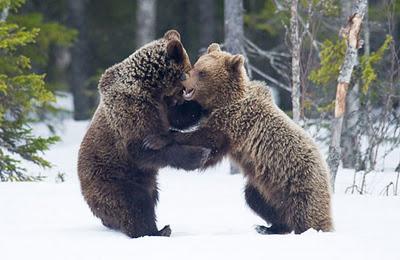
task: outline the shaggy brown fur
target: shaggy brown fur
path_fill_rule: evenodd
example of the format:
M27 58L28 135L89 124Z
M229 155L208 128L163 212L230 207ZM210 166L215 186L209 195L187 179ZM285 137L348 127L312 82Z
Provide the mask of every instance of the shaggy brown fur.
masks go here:
M221 160L222 156L227 154L240 165L247 180L245 191L245 197L248 204L255 212L267 222L271 224L271 227L259 226L256 231L265 234L281 234L290 232L301 233L310 228L325 231L332 231L330 188L328 180L328 171L325 163L312 139L283 112L273 102L270 91L264 83L255 81L249 81L243 65L245 59L240 55L234 56L220 50L218 44L212 44L208 49L208 54L201 56L191 71L189 79L183 82L186 88L184 95L187 99L195 100L211 113L200 125L200 128L194 132L188 133L172 133L176 141L196 145L203 145L212 149L211 156L205 166L212 165ZM146 142L150 147L155 137L148 137Z
M172 144L157 150L148 150L143 147L143 138L149 134L161 135L167 132L170 126L167 116L167 104L165 100L184 89L178 79L191 68L189 59L181 43L179 34L175 31L168 31L163 38L152 42L139 49L122 62L106 70L101 79L99 85L101 100L90 126L82 142L79 153L78 170L83 195L94 215L100 218L105 226L122 231L130 237L138 237L147 235L160 236L169 236L171 231L168 225L158 232L156 225L155 206L158 199L157 182L156 178L159 167L169 166L191 170L202 166L210 151L206 148L184 145ZM179 125L188 124L188 119L184 122Z

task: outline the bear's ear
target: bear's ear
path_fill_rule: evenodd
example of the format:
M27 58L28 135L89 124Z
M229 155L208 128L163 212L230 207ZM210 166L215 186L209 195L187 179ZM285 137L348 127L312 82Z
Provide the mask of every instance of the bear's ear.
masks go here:
M179 40L171 40L167 45L167 53L168 57L172 59L179 64L182 63L183 63L185 56L185 51L182 44Z
M110 67L112 68L109 68L104 72L99 81L98 87L100 91L102 94L106 92L110 89L112 88L112 87L115 83L117 79L117 72L116 72L114 67Z
M207 50L207 52L208 54L215 51L221 51L220 45L216 43L211 43L213 44L210 44Z
M231 57L227 60L227 65L231 70L235 72L239 72L241 68L244 64L244 56L239 54L238 54Z
M167 40L176 40L180 41L181 39L181 37L178 31L174 30L170 30L168 31L164 34L164 38Z

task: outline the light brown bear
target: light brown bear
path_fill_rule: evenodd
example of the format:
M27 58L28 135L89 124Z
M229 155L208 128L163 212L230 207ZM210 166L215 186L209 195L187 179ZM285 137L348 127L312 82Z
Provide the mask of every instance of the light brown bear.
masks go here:
M171 133L170 138L179 143L204 146L212 149L211 155L204 168L214 164L221 160L224 155L228 154L241 168L247 179L247 184L245 190L245 197L248 204L258 215L271 225L270 227L260 226L256 228L259 233L268 234L301 233L311 228L316 230L329 231L333 229L331 214L331 198L327 167L316 145L304 130L298 126L282 111L274 104L270 91L264 83L257 81L249 81L244 68L244 58L240 55L234 55L221 51L218 44L210 44L206 55L201 56L190 72L189 78L183 82L185 88L184 95L185 99L198 101L202 107L208 110L209 114L201 123L196 131L188 133ZM150 148L153 142L159 144L156 136L150 136L146 139L146 143ZM172 140L164 139L165 145Z

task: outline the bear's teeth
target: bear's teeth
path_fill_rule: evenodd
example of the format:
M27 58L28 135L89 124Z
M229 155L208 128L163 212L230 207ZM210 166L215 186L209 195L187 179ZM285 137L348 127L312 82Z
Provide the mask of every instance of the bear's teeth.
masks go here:
M183 91L183 96L185 99L189 99L193 96L194 90L195 89L192 89L188 91L185 89Z

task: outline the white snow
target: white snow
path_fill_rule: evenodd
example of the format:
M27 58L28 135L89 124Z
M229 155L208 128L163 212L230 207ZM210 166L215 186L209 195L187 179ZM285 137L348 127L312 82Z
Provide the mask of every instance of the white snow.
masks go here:
M46 181L39 183L0 183L0 259L159 259L299 259L387 259L400 260L400 197L379 195L385 186L396 177L395 172L376 172L368 175L367 196L344 194L345 189L352 184L353 175L351 171L341 170L338 176L337 191L333 199L333 212L336 231L331 233L321 233L310 230L301 235L259 235L254 230L255 224L264 224L263 220L258 217L246 206L243 194L244 178L239 175L229 175L226 161L217 167L201 173L178 171L168 168L161 171L159 175L160 190L160 201L157 209L159 229L169 223L173 232L171 238L157 237L147 237L131 239L122 234L103 227L100 221L93 216L80 194L80 189L76 174L76 164L78 148L88 123L66 120L65 129L61 134L63 141L46 153L46 157L56 166L52 169L44 171L26 163L29 172L47 175ZM55 180L57 172L66 173L66 182L57 184ZM393 157L398 158L398 149Z

